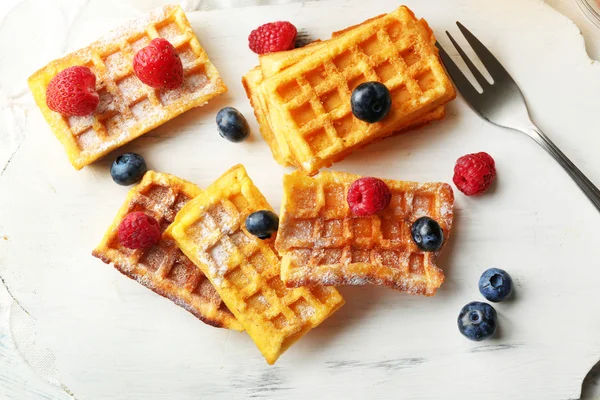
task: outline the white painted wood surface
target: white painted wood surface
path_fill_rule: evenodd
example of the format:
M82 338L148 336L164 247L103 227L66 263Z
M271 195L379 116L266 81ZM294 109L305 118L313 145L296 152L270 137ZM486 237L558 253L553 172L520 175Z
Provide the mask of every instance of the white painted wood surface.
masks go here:
M0 274L21 305L36 321L38 345L53 352L62 381L79 399L318 398L420 398L557 399L578 398L583 378L600 356L600 311L594 306L600 277L600 249L593 245L600 216L556 163L525 137L482 122L459 97L450 107L447 119L424 129L371 146L334 167L339 170L397 179L450 181L455 158L467 152L487 151L496 158L500 177L491 194L474 200L457 194L457 217L452 239L440 260L448 279L434 298L412 297L381 288L341 288L348 303L337 314L289 350L274 367L267 366L247 335L209 328L184 311L89 256L122 202L127 189L113 184L107 171L113 156L79 172L74 170L22 87L28 74L67 49L76 49L127 18L163 2L136 0L75 1L73 8L58 8L55 3L29 0L4 23L0 38L5 54L20 54L0 63L0 87L18 113L2 106L2 119L17 113L17 129L24 139L6 157L11 161L0 176L0 239ZM143 153L152 169L173 173L205 186L230 166L241 161L275 208L280 205L282 169L274 162L259 136L239 79L257 61L246 45L246 34L260 23L284 18L320 37L398 6L392 1L327 0L322 2L192 13L188 17L231 91L202 109L191 111L122 149ZM456 31L452 21L460 19L498 56L524 90L536 121L596 183L600 183L599 137L600 67L586 57L583 41L575 25L538 0L483 1L479 0L407 0L407 4L430 22L442 44L449 45L442 31ZM457 332L455 318L463 304L480 298L477 288L478 275L491 265L509 270L517 284L515 300L498 305L501 331L497 339L478 344L467 341ZM251 141L235 145L221 139L214 129L214 114L225 105L234 105L248 116L255 131ZM37 398L25 389L3 393L8 384L0 379L0 398ZM30 49L19 53L13 41ZM66 398L57 392L45 398ZM31 20L41 29L31 31Z

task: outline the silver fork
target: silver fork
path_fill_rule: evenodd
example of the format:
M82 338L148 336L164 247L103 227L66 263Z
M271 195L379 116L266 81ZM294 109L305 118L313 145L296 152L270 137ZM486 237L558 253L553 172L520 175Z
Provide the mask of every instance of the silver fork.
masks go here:
M489 122L499 126L523 132L535 141L550 154L554 157L585 193L600 212L600 191L535 124L530 117L524 97L516 83L505 69L488 49L469 31L460 22L456 22L458 27L493 79L493 84L487 80L469 58L447 30L446 33L469 69L484 91L480 94L460 70L440 44L436 43L445 67L459 90L472 109Z

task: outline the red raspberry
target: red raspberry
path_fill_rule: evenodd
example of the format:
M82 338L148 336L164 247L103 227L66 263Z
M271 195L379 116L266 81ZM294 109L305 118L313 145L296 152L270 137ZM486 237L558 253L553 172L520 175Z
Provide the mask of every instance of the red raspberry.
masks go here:
M494 180L496 175L495 162L493 158L488 154L484 152L469 154L459 158L454 169L454 173L453 182L461 192L468 196L480 195L488 189Z
M279 22L268 23L261 26L251 32L248 39L250 49L257 54L263 54L294 49L297 34L297 30L295 26L289 22L285 21L277 21Z
M159 223L156 219L141 212L132 212L123 219L118 228L118 237L121 244L126 248L133 249L147 248L151 247L159 241L161 237L161 231Z
M161 38L155 38L145 47L139 50L135 55L133 61L133 68L136 75L143 83L156 89L175 89L182 85L184 78L184 74L182 62L173 45L165 39Z
M360 216L366 216L374 214L388 207L392 196L389 188L386 183L379 179L371 177L364 177L353 182L348 191L347 200L350 208L355 215Z
M46 91L46 104L52 110L67 116L85 116L94 112L98 106L99 100L99 96L96 90L96 77L89 68L81 66L73 66L62 71L49 81Z

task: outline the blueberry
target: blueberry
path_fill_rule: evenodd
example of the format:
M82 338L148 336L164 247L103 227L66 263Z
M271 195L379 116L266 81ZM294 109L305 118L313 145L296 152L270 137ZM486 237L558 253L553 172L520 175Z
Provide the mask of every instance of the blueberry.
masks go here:
M365 82L360 85L353 91L351 99L351 106L353 114L359 119L371 123L379 122L388 114L391 108L392 102L390 93L388 89L384 84L377 82Z
M411 228L411 234L413 240L422 251L436 251L440 249L444 241L443 231L439 224L434 220L428 217L421 217L414 222Z
M245 223L248 232L261 239L269 239L273 234L277 232L279 224L279 217L274 213L267 210L263 210L252 213L248 216Z
M232 142L240 142L246 139L249 135L249 127L246 119L238 110L232 107L225 107L219 111L216 117L216 122L220 136Z
M510 296L513 288L512 279L508 273L502 269L490 268L483 273L479 281L479 291L488 301L495 302L501 302Z
M117 158L112 164L110 172L115 183L125 186L131 185L141 180L143 176L147 171L147 167L144 158L138 154L134 153L126 153Z
M474 341L480 341L489 338L495 333L497 326L497 314L494 308L489 304L481 302L471 302L462 308L457 320L459 331L467 338Z

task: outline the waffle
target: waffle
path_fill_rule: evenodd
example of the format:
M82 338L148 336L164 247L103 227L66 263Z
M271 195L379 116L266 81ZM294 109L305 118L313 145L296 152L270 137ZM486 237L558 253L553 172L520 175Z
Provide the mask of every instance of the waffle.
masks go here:
M189 203L178 213L175 221L167 231L174 238L181 249L208 277L226 304L251 337L269 364L273 364L292 344L331 315L344 304L344 300L334 288L286 288L280 278L280 259L274 249L273 241L263 241L249 234L245 228L245 220L250 213L271 208L263 196L254 185L242 166L236 166L227 172L204 192Z
M269 113L265 111L266 105L259 89L263 79L261 67L256 67L243 76L243 85L253 108L255 116L259 124L259 128L261 135L269 147L275 160L282 166L290 166L295 165L301 167L295 162L289 163L286 159L285 155L289 155L289 147L284 139L278 139L270 127ZM433 121L440 120L445 117L445 110L444 105L418 119L405 127L400 128L389 136L401 134L407 131L417 129ZM340 161L358 148L366 146L373 143L384 139L386 137L380 137L366 142L340 153L333 158L332 161Z
M274 55L275 61L268 57L260 57L265 80L257 87L263 107L257 112L268 114L269 127L261 129L272 131L280 147L279 152L281 157L307 174L314 175L320 168L329 166L355 149L414 125L422 125L419 120L424 117L427 122L444 114L439 108L455 97L455 91L438 58L434 35L425 22L417 20L408 8L401 7L395 11L339 33L329 41L318 43L301 53L289 53L293 56ZM382 122L370 124L358 120L352 114L350 106L351 92L364 81L381 81L390 89L393 101L392 110ZM303 54L298 62L292 63L294 54ZM271 59L272 65L265 64Z
M287 51L278 52L263 54L259 56L260 67L266 79L297 63L303 58L326 46L329 42L317 40L303 47ZM366 24L376 20L386 15L380 15L356 25L332 33L331 37L336 38L352 31ZM423 34L428 37L431 46L435 46L436 40L426 21L421 18L417 23Z
M48 64L30 77L28 83L37 104L54 134L64 146L70 161L76 169L80 169L123 145L194 107L203 106L208 100L228 90L196 37L182 9L178 6L165 6L133 21L86 47ZM100 96L100 102L94 114L84 117L64 116L49 109L46 104L46 88L53 77L66 68L78 65L89 67L97 78L97 90ZM176 49L183 62L185 78L182 87L172 90L157 90L143 84L134 74L132 63L134 54L156 37L162 37L168 40Z
M255 111L262 135L272 150L274 158L281 164L285 166L289 165L283 158L281 146L286 146L284 139L280 139L281 144L273 142L274 135L271 130L269 123L259 122L264 121L268 122L268 114L262 111L267 107L258 89L264 78L268 78L295 64L305 57L326 46L327 42L316 41L305 47L288 51L265 54L259 57L260 65L260 73L254 68L243 80L247 94ZM392 135L400 134L410 130L419 128L435 120L439 120L445 118L445 110L443 105L433 111L403 127L399 127ZM418 25L424 35L429 38L430 46L435 47L436 39L426 21L418 20ZM379 16L366 21L361 24L349 27L343 30L332 33L332 38L339 37L381 17ZM383 138L375 138L337 155L333 161L339 161L358 147L362 147L382 139Z
M314 52L323 48L327 45L327 41L315 41L303 47L294 49L293 50L270 53L259 55L260 68L264 78L269 78L276 75L280 72L289 67L298 63L301 59L314 53ZM335 36L336 32L332 35Z
M156 245L149 249L130 250L120 245L117 235L117 229L123 218L131 212L140 211L152 216L160 223L163 230L173 221L177 212L190 200L201 193L200 189L191 183L167 174L148 171L142 181L130 191L125 202L99 245L91 254L108 264L113 264L116 269L157 293L169 299L184 308L209 325L237 330L243 330L241 325L225 305L207 278L177 247L172 239L164 237Z
M453 216L453 191L449 185L441 183L418 183L386 180L392 192L391 205L378 214L366 217L357 217L349 209L346 196L349 187L359 176L342 173L324 171L312 179L298 172L284 176L284 196L276 247L282 257L282 278L286 285L291 287L321 285L329 286L378 284L414 294L434 295L444 280L444 273L434 264L439 252L425 252L420 250L412 240L410 231L412 223L421 216L428 216L438 221L444 232L446 242L450 233Z

